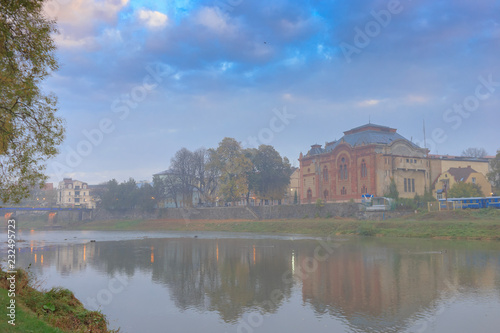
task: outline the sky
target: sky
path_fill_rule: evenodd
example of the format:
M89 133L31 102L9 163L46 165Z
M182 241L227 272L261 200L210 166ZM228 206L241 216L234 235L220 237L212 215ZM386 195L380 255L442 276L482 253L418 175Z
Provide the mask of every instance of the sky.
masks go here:
M58 182L68 176L94 185L113 179L151 180L153 174L168 169L172 156L180 149L215 148L224 137L236 138L246 148L269 144L298 167L299 153L307 153L311 145L340 139L345 131L369 122L396 128L401 135L423 147L425 122L425 145L434 154L460 155L467 147L482 147L492 156L500 146L500 2L495 0L421 0L360 1L348 0L195 0L51 0L45 7L46 14L57 21L58 33L54 35L60 68L44 84L44 89L57 95L59 100L59 116L65 119L67 131L58 156L47 163L49 182Z

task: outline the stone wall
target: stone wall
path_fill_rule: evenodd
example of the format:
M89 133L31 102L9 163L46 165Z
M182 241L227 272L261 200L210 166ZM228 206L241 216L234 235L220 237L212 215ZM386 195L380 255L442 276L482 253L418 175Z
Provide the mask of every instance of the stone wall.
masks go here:
M409 214L409 212L368 212L364 211L362 205L357 203L327 203L322 207L318 207L314 204L290 205L260 206L215 207L209 208L168 208L149 212L135 211L125 211L111 212L104 210L100 210L94 211L93 220L119 220L142 219L172 219L195 220L256 220L279 219L292 219L313 218L318 217L325 218L344 217L361 219L380 220Z
M331 203L319 208L314 204L306 205L287 205L265 206L226 207L204 208L170 208L165 210L161 215L162 218L175 219L206 220L225 220L229 219L248 220L275 219L294 219L320 217L351 217L356 218L360 210L360 205L356 203Z

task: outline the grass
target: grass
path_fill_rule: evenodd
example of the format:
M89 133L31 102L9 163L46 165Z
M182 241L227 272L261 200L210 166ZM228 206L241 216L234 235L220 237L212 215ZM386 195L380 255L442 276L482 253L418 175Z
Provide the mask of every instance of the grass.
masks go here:
M500 210L490 209L468 210L429 213L422 212L401 218L390 219L382 221L367 221L345 218L313 218L270 220L255 221L237 220L131 220L103 221L84 222L76 224L71 228L89 230L131 230L154 231L210 231L233 232L279 233L317 235L333 234L346 235L427 238L460 239L493 240L500 240Z
M481 209L477 210L465 209L467 210L432 212L421 212L400 218L389 219L384 221L365 221L352 218L324 217L313 217L306 216L296 219L284 219L253 221L243 220L188 220L178 219L138 220L140 219L76 222L66 227L67 229L86 230L105 230L116 231L129 230L152 231L211 231L234 232L280 233L314 235L322 235L329 234L398 237L433 238L492 240L500 240L500 209Z
M32 286L33 280L27 272L23 270L18 270L16 277L16 317L15 326L10 325L6 319L0 321L0 332L34 332L38 333L67 332L90 332L99 333L116 332L118 331L108 330L106 319L102 313L95 311L90 311L85 309L80 301L76 299L72 292L66 289L60 288L53 288L48 291L39 291ZM10 300L7 291L7 274L0 269L0 301L4 310Z

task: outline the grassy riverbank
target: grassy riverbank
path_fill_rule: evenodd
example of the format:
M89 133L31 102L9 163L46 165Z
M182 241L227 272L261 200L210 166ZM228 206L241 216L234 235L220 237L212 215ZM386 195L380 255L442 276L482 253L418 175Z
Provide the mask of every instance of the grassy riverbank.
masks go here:
M108 330L106 319L102 313L95 311L89 311L85 309L80 301L74 297L73 293L66 289L58 288L54 288L48 291L39 291L31 286L32 280L24 270L19 270L16 275L15 320L15 327L7 322L11 319L6 315L8 310L7 307L10 303L10 298L8 294L8 274L0 269L0 301L1 307L4 311L0 325L0 332L35 332L39 333L88 332L102 333L117 332L113 330Z
M353 235L399 237L458 239L500 240L500 210L490 210L469 210L446 212L422 213L414 214L401 218L382 221L364 221L352 219L326 218L252 221L235 220L123 220L86 222L73 225L72 228L82 230L131 230L154 231L217 231L240 232L285 233L315 235Z

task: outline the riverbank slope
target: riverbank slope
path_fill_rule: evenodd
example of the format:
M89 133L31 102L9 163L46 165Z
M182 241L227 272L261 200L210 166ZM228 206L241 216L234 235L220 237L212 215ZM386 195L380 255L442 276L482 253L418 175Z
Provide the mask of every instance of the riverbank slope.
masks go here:
M71 332L117 333L117 331L108 329L105 316L99 312L86 310L81 303L69 290L61 288L54 288L48 291L39 291L31 286L33 280L26 271L19 269L15 275L15 297L10 297L8 277L12 275L5 272L0 267L0 304L4 312L4 317L0 322L0 332L19 332L56 333ZM11 299L15 301L15 308L11 311L7 307L12 303ZM15 315L11 318L6 314Z
M244 220L190 220L178 219L134 220L118 220L83 222L71 225L70 229L83 230L104 230L179 231L213 231L246 232L279 233L317 235L352 235L398 237L489 240L500 240L500 210L488 209L481 210L468 210L444 212L419 213L399 218L380 221L366 221L347 218L325 218L283 219L254 221Z

